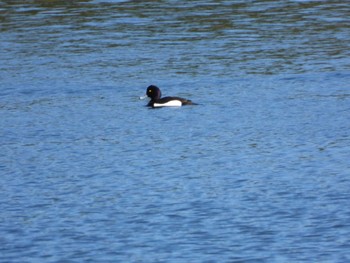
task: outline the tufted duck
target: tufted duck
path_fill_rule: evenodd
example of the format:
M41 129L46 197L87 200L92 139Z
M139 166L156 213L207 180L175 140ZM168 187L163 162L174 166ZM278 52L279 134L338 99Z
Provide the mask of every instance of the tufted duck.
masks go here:
M190 100L178 97L165 97L161 98L161 93L160 89L156 86L155 85L151 85L147 88L146 95L142 97L139 99L143 99L147 97L151 98L150 102L146 105L153 108L164 107L172 107L176 106L178 107L184 105L196 105L196 103L194 103Z

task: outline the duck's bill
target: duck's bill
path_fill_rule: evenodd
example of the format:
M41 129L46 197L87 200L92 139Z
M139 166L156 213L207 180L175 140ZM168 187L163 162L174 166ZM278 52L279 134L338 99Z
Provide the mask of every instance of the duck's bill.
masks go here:
M140 96L139 99L142 100L148 97L146 96L148 95L143 95L145 96Z

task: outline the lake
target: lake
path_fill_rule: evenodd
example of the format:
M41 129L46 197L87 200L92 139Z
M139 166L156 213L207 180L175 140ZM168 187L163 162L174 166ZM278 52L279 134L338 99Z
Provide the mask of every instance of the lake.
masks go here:
M350 5L343 1L318 0L223 1L115 1L111 0L61 1L0 1L0 262L350 262ZM160 86L163 95L182 96L199 104L193 106L153 109L146 107L147 101L138 99L150 84Z

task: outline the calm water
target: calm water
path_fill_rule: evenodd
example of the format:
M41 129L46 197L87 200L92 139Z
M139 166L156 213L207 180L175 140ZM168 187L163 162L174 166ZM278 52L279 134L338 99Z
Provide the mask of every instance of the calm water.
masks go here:
M0 1L0 262L350 262L350 4L346 1L253 1L102 1L33 1ZM138 100L149 84L160 85L164 95L186 96L201 105L191 107L152 110L143 106L148 102Z

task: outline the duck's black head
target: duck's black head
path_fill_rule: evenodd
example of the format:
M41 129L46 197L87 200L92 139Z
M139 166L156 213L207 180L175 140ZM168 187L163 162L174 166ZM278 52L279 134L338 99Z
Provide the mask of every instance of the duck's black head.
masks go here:
M154 85L149 85L151 86L148 86L147 90L146 95L152 99L150 100L160 99L161 97L161 92L159 88L158 87Z

